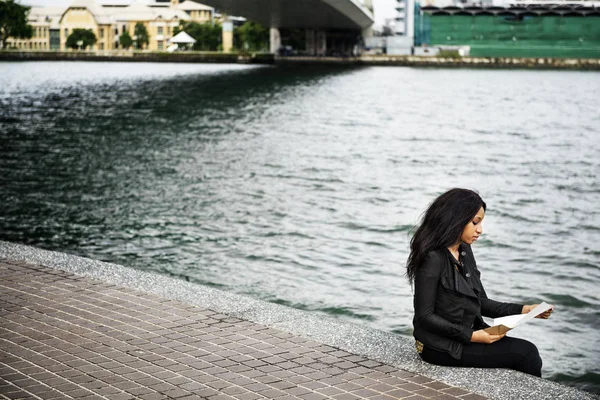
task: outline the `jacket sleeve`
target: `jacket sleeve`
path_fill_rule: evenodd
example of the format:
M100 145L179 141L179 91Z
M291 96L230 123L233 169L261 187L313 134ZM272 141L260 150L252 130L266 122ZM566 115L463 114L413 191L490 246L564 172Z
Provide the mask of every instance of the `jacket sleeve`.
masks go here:
M480 290L479 295L481 306L481 312L483 316L493 318L503 317L508 315L521 314L523 305L499 302L488 298L480 278L481 274L475 265L475 269L480 283ZM471 247L467 245L466 249L473 261L473 264L476 265L475 259Z
M466 344L470 343L473 331L471 328L457 324L452 323L435 313L435 306L438 290L441 272L443 264L437 253L431 252L427 257L424 263L417 270L415 275L414 288L415 292L414 297L415 319L421 327L428 331L460 342Z
M482 283L481 290L479 295L481 304L481 309L482 315L487 317L494 318L517 314L521 314L523 306L518 304L512 303L505 303L496 301L488 298ZM476 274L480 275L479 270Z

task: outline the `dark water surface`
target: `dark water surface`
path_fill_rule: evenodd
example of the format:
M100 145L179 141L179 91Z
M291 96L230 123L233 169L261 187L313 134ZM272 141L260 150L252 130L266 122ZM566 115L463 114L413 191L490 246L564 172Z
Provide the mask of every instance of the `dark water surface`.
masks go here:
M81 255L169 275L282 304L326 314L410 337L413 294L403 275L411 227L434 196L453 186L477 189L489 206L482 240L473 246L488 294L499 300L531 303L544 300L557 306L551 321L536 320L510 333L536 342L544 361L544 376L600 394L600 111L600 74L580 72L412 69L387 67L351 68L303 68L225 65L31 62L0 64L0 239Z

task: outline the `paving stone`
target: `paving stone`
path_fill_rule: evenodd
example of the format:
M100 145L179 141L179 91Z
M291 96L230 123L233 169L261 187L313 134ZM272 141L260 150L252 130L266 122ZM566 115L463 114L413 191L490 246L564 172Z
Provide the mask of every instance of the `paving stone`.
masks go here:
M400 389L395 389L384 393L389 396L391 396L397 398L402 398L410 396L414 394L414 392L412 392Z
M437 381L433 381L431 382L425 383L422 385L436 390L446 389L452 387L442 382Z
M321 388L314 390L317 392L323 394L327 396L334 396L345 392L337 388L328 386L326 387Z
M278 398L281 397L286 396L286 392L282 391L278 389L269 389L259 392L262 395L270 399Z
M466 390L456 387L450 387L452 388L442 389L441 392L443 393L455 396L462 396L470 393Z
M284 392L288 393L291 395L298 396L312 392L309 389L301 387L292 387L290 388L284 389Z
M265 397L257 393L247 392L246 393L238 394L239 395L234 395L234 398L241 400L253 400L262 398L266 398Z
M404 390L414 392L418 390L424 389L424 386L418 384L412 383L407 383L399 385L398 386L398 387ZM465 389L464 394L469 393Z

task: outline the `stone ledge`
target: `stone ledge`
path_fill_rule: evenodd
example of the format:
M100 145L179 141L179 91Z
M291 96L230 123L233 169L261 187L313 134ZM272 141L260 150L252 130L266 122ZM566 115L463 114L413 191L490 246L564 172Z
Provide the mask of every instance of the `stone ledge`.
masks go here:
M457 57L423 56L365 55L356 57L279 56L268 53L256 53L248 54L213 52L178 52L172 53L156 51L152 52L144 51L129 52L125 51L114 52L108 51L34 51L6 50L0 52L0 61L78 61L101 62L149 62L190 63L220 63L300 65L333 65L356 66L395 66L437 68L471 68L504 69L581 70L600 71L600 59L594 58L505 57Z
M262 324L395 366L399 368L466 389L493 399L599 399L595 395L570 387L514 371L501 369L448 368L422 363L415 352L412 340L392 334L319 315L230 293L168 277L76 256L0 241L0 258L42 265L122 286L154 294L209 309L239 318Z

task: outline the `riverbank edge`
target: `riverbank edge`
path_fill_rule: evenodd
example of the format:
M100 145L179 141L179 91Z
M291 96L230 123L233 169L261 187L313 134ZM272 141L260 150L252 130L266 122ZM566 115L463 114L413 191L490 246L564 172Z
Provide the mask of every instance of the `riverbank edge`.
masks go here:
M246 54L213 52L175 52L177 53L138 51L133 52L127 51L112 52L94 51L80 51L82 52L70 51L65 52L57 51L20 51L10 50L8 51L0 51L0 61L78 61L101 62L158 62L181 63L238 63L242 64L247 63L270 64L274 63L274 58L272 54L268 53L251 53Z
M508 399L525 398L534 400L567 399L599 399L600 397L578 389L510 370L495 369L448 368L435 366L421 362L414 349L414 342L407 338L315 313L294 309L166 276L68 254L50 251L24 245L0 241L0 258L42 265L71 273L149 293L209 309L238 318L244 319L307 338L360 355L463 388L493 399Z
M589 70L600 71L600 59L527 58L505 57L432 57L410 56L366 55L358 57L286 57L278 56L268 53L251 53L247 54L212 52L177 52L173 53L161 52L90 52L19 51L12 50L8 51L0 51L0 61L83 61L106 62L162 62L185 63L236 63L241 64L324 65L372 66L399 66L449 68L483 68L528 69L576 70Z

